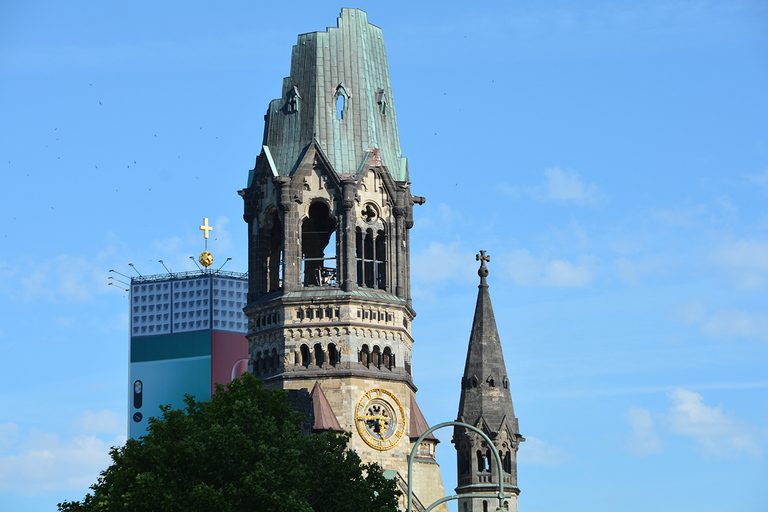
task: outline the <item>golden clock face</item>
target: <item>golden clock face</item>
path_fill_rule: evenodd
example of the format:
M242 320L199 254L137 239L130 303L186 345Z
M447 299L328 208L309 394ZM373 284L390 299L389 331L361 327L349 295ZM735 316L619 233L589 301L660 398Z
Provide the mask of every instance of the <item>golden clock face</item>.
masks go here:
M405 415L401 404L394 394L384 389L377 388L367 391L358 402L355 415L357 429L364 442L376 450L388 450L395 446L403 436L405 428Z

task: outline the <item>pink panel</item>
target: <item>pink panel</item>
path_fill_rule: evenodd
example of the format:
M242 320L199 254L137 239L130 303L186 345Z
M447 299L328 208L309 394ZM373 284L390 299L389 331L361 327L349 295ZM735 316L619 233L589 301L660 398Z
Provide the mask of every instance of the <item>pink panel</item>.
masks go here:
M215 391L214 383L226 384L230 382L234 377L238 377L247 370L248 358L248 343L247 339L243 334L224 332L218 332L214 331L212 338L212 360L211 365L212 373L211 394Z

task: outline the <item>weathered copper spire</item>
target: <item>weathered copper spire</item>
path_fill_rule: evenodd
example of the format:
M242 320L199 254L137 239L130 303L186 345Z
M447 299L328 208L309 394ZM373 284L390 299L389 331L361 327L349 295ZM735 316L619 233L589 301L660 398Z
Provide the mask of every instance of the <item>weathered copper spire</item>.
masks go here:
M509 503L509 510L516 510L516 497L518 493L516 474L516 454L518 446L524 439L519 433L518 421L515 416L504 359L486 279L490 273L485 263L491 259L481 250L476 259L482 263L478 271L481 280L462 382L462 389L457 420L479 427L491 437L502 458L505 488L514 495L515 503ZM458 427L454 430L454 440L458 457L458 481L457 494L467 494L467 498L461 497L468 507L459 509L470 512L483 510L482 499L470 497L472 492L494 492L493 485L498 489L498 468L489 448L478 434Z

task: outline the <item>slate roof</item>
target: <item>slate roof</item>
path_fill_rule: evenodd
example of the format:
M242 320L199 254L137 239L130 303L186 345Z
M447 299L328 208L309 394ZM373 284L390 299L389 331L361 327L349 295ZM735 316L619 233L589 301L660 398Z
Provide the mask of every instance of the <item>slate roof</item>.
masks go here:
M356 174L371 151L378 148L381 161L395 181L407 181L407 163L401 152L392 92L382 32L380 28L368 23L367 14L361 10L343 8L336 27L330 27L324 32L314 32L300 35L292 51L290 76L284 78L281 98L272 101L265 117L264 156L275 174L286 176L292 175L307 148L314 140L319 144L335 172L342 174ZM345 96L346 106L342 120L337 117L337 93ZM383 114L381 101L386 102Z
M479 273L481 278L463 378L458 417L461 421L483 428L489 433L502 431L504 421L512 433L519 433L518 423L514 413L514 409L508 382L507 373L486 278L488 272L483 262Z
M312 399L314 418L313 431L325 431L333 428L337 432L341 432L342 430L336 416L321 387L318 381L316 382L310 394Z
M430 428L417 403L413 394L411 394L410 407L410 418L409 435L411 440L416 440L425 432ZM431 432L425 439L440 442Z

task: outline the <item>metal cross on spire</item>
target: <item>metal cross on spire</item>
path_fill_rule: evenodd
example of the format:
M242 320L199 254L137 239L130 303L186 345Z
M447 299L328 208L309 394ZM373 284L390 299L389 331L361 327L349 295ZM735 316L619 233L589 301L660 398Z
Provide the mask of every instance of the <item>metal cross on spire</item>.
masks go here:
M481 266L479 270L478 269L478 274L481 278L481 286L487 286L486 279L489 273L488 269L486 266L486 262L490 262L490 256L486 256L486 251L480 250L476 257L476 261L481 261Z

